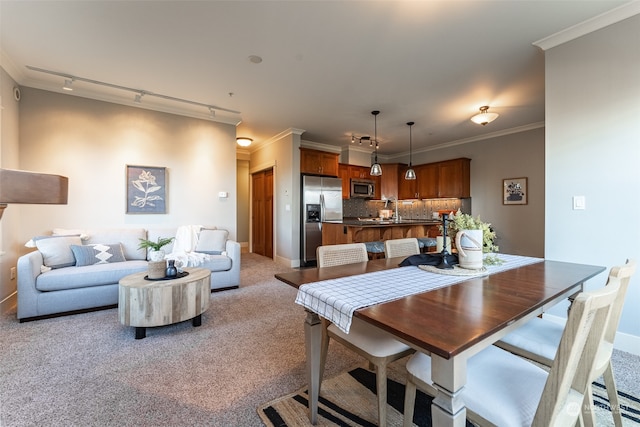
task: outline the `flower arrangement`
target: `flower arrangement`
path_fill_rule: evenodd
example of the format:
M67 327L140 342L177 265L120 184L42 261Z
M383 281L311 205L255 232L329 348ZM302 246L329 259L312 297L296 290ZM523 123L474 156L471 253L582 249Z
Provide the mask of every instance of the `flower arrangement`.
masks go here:
M499 251L499 247L495 243L497 236L495 232L491 227L491 223L483 222L480 218L480 216L474 217L468 214L462 213L459 209L455 214L449 217L447 223L447 235L450 236L453 241L457 233L462 230L483 230L483 253L494 253ZM502 261L495 255L489 255L484 258L484 264L500 264ZM442 233L443 229L442 225L439 225L440 232Z

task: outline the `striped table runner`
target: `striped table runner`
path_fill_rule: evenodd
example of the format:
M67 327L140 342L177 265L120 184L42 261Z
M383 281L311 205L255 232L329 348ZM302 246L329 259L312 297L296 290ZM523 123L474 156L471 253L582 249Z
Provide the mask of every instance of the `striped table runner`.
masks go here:
M329 320L347 334L349 331L354 311L361 308L402 298L407 296L448 286L468 280L470 276L459 276L438 274L422 270L416 266L408 266L364 274L316 282L300 286L295 302ZM488 275L543 261L542 258L528 257L504 254L498 254L499 258L504 262L500 265L486 266Z

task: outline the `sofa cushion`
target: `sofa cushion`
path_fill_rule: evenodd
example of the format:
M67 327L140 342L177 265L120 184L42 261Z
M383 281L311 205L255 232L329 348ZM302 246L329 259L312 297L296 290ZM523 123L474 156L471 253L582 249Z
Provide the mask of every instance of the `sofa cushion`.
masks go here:
M200 232L195 251L212 255L221 255L226 249L226 242L228 238L228 231L224 230L215 230L205 229Z
M205 268L211 270L211 272L223 271L227 271L231 269L232 265L232 259L225 255L210 255L208 260L197 266L200 268Z
M83 244L79 235L74 236L44 236L34 237L33 240L38 250L42 253L44 265L51 268L56 269L75 265L75 259L70 245L79 245Z
M79 245L72 245L71 249L75 258L77 267L97 264L123 262L125 261L125 259L121 244L117 243L118 244L101 244Z
M89 237L85 244L112 243L120 243L126 260L145 260L147 255L145 249L139 250L140 239L147 239L147 231L143 228L133 228L131 229L90 229L85 231Z
M77 266L55 269L51 270L38 276L36 280L36 288L40 291L55 291L69 289L73 289L113 284L117 284L120 280L127 275L148 270L148 262L140 260L116 263L98 264L88 266L76 267Z

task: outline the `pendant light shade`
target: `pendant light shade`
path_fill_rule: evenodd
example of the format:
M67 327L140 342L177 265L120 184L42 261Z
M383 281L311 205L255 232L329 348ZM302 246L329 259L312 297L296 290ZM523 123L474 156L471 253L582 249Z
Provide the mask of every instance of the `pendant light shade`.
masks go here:
M481 106L480 109L480 113L472 117L471 120L475 123L483 125L483 126L495 120L499 115L496 113L488 113L489 106Z
M414 180L416 179L416 175L414 170L412 167L412 127L414 124L414 122L407 122L408 127L409 125L410 133L410 149L409 156L410 154L409 162L409 166L406 172L405 173L405 180Z
M381 166L378 162L377 153L378 144L377 135L377 115L381 112L376 110L371 112L372 115L374 115L374 144L375 142L374 151L375 153L374 162L371 167L370 174L372 176L382 176L382 171Z

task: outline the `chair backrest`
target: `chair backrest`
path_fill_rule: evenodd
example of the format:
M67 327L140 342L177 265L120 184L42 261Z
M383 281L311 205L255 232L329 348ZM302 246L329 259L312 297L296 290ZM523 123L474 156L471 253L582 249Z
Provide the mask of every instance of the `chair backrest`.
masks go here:
M316 251L318 267L325 267L364 262L368 262L368 256L365 244L363 243L351 243L349 244L341 244L335 245L319 246Z
M624 266L612 267L608 278L615 277L620 280L620 289L612 308L611 313L611 317L604 337L605 341L613 344L619 323L625 300L627 290L631 277L636 272L636 260L630 259Z
M399 257L406 257L412 255L419 254L420 252L419 243L417 238L403 238L399 239L392 239L384 241L385 256L386 258Z
M573 302L557 353L547 379L532 426L558 426L575 425L581 412L581 406L589 385L592 371L596 362L596 352L603 342L605 333L620 286L620 278L610 275L607 286L594 291L580 293Z

